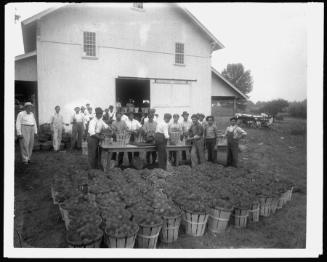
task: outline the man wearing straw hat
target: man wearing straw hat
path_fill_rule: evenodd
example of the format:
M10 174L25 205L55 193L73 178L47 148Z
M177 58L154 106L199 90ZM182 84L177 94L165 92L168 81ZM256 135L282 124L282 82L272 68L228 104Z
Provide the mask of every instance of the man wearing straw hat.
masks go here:
M98 107L94 109L96 114L95 117L91 120L90 120L88 128L88 136L87 140L88 144L88 156L89 168L94 169L100 168L99 167L99 160L101 156L101 152L99 148L99 144L100 140L103 140L104 138L103 134L101 134L104 129L108 129L109 127L102 119L103 114L103 110L99 107Z
M34 135L37 135L37 128L36 121L34 115L32 111L33 104L30 102L26 102L24 105L24 111L20 112L17 116L16 125L17 135L19 139L21 153L22 161L26 165L32 161L30 161L33 149L34 143Z

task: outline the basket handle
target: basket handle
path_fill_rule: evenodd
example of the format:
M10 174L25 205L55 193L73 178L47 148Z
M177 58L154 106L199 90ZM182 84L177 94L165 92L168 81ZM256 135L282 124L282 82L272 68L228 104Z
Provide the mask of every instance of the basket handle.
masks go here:
M147 236L142 234L137 234L137 236L150 239L155 238L159 236L160 231L156 234L151 236Z
M208 216L216 220L221 221L229 221L229 219L226 219L217 217L210 215Z

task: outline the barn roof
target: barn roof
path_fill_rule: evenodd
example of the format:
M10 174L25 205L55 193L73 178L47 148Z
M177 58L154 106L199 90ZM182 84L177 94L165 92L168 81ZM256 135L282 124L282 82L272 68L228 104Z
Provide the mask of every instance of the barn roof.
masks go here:
M245 99L247 100L249 97L242 92L231 83L218 72L215 68L211 67L211 69L212 73L222 80L230 87Z
M188 10L184 7L182 7L176 3L169 3L175 7L179 8L181 10L190 18L194 25L198 27L201 31L205 33L205 34L211 41L212 45L212 49L213 51L218 50L224 48L224 46L198 19ZM24 27L33 22L61 8L63 8L69 5L75 5L73 4L63 4L63 5L50 8L43 11L33 16L26 19L21 22L24 31Z

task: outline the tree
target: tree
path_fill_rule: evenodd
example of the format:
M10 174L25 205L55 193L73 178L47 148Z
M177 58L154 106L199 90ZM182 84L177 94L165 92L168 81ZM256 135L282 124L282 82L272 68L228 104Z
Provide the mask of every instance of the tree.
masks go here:
M253 81L250 70L245 71L244 67L241 63L238 63L234 64L228 64L226 68L222 72L223 77L225 78L242 92L245 94L247 94L251 92L253 87Z
M267 102L260 107L260 111L266 113L270 114L275 118L276 115L280 112L286 111L284 110L289 106L289 102L283 99L275 99L277 100L272 100Z

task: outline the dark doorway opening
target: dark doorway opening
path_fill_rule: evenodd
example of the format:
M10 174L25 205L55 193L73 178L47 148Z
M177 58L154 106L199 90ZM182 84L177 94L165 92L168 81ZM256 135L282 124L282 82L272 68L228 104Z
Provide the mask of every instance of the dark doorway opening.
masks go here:
M18 113L23 110L23 106L25 102L30 102L34 104L33 112L35 116L37 122L38 124L38 111L37 90L37 82L35 81L15 81L15 120L16 118Z
M132 101L133 104L136 109L140 110L136 112L134 111L136 120L138 118L140 119L142 115L142 108L149 108L150 104L150 80L136 79L122 79L118 78L116 81L116 102L120 102L122 108L128 107L128 103Z

